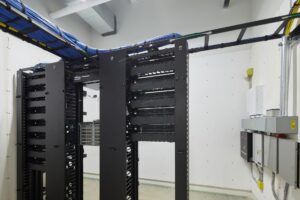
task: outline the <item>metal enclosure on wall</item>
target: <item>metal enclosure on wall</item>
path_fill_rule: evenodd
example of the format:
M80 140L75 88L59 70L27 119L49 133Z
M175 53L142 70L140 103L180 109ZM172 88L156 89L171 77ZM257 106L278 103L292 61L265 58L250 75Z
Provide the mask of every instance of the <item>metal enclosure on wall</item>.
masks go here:
M299 144L295 141L284 139L280 139L278 145L279 151L278 155L278 159L279 175L284 178L284 180L292 186L299 188L299 174L300 170L299 165Z
M264 136L264 167L267 167L273 171L273 172L278 173L278 144L279 140L278 138L265 135Z

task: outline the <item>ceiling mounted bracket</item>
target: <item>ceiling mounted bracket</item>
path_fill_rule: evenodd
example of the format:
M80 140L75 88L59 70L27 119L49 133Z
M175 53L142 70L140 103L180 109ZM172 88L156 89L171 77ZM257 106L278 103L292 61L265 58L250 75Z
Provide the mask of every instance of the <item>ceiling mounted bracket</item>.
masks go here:
M230 4L230 0L224 0L224 3L223 8L228 8Z

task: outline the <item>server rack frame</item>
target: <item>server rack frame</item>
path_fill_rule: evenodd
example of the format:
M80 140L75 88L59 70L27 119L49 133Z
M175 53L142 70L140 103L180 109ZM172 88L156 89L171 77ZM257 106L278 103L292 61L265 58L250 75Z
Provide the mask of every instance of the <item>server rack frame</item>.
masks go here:
M33 195L37 195L34 200L42 199L42 194L46 194L49 200L61 200L66 199L83 200L83 194L83 168L82 164L83 152L82 146L77 143L76 153L76 169L75 173L76 179L73 186L77 192L76 196L68 195L68 189L66 183L70 176L65 169L67 165L67 132L70 131L67 122L68 109L67 107L68 83L77 88L75 93L77 105L76 112L71 114L76 117L76 123L82 122L83 112L82 108L83 86L85 82L96 82L100 80L101 108L100 117L101 121L101 142L100 146L101 174L100 183L102 200L123 200L127 199L138 200L138 146L140 141L163 142L175 142L175 174L176 200L188 200L188 90L188 46L186 40L179 40L170 48L158 49L158 46L146 49L143 54L136 54L132 51L122 50L109 53L102 56L79 62L60 62L18 71L18 88L17 92L18 106L18 200L25 200L29 198L23 196L24 189L24 168L28 163L25 144L23 140L27 133L26 128L27 122L24 118L24 112L27 108L24 83L26 79L24 71L29 70L38 71L44 68L45 78L45 121L46 125L45 129L45 161L41 171L47 173L46 188L43 188L43 180L37 179L32 182L40 188L39 192L31 186L25 184L25 188ZM133 78L130 73L130 64L132 60L147 59L151 60L155 57L167 56L173 59L173 74L171 79L174 95L170 102L173 103L174 117L172 118L174 127L173 133L161 132L146 134L137 134L127 127L134 116L128 114L128 102L133 97L130 85ZM148 70L156 70L163 66L158 64L148 66ZM77 142L80 138L77 128L74 137ZM72 74L73 79L67 79L68 73ZM154 86L161 83L153 81ZM167 46L164 42L160 47Z

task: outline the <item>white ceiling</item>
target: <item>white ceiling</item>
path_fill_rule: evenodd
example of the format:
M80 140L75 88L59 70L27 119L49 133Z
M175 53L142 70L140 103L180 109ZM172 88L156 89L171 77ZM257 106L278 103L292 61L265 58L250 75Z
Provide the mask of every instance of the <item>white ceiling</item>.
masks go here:
M83 19L84 23L88 24L92 29L101 34L113 31L114 25L114 16L118 16L118 12L119 13L126 8L125 7L135 6L135 4L141 3L144 1L152 1L150 0L108 0L106 4L99 5L76 13L74 14L79 16ZM50 13L60 10L71 4L78 3L85 3L89 1L96 1L94 0L43 0L45 5ZM241 1L252 1L253 4L261 2L261 0L231 0L230 5L228 9L230 12L230 8L236 6ZM220 7L215 9L218 10L222 9L225 0L213 0L215 1L219 1ZM191 1L199 1L197 0L187 0L187 5ZM116 20L122 20L121 18ZM173 1L176 3L176 0Z
M46 7L49 12L49 16L53 19L61 18L74 14L80 16L90 27L98 32L98 33L103 34L109 32L113 32L115 27L115 15L105 3L111 1L109 0L53 0L43 0ZM93 7L89 7L86 5L91 4L96 5L95 2L100 2L99 5ZM128 0L126 0L129 4ZM100 3L105 2L102 4Z

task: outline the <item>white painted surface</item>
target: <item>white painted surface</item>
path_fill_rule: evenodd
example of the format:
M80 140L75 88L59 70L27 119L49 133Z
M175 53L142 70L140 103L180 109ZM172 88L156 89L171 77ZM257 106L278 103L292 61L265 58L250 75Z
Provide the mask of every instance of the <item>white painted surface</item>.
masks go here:
M255 115L261 115L265 113L264 108L263 99L264 101L264 86L260 85L258 86L250 88L247 94L247 114L248 116Z
M0 100L0 122L1 120L0 127L0 180L0 199L5 199L8 195L8 189L6 185L7 181L8 183L7 176L7 156L9 137L8 139L7 132L8 130L6 122L7 117L6 110L5 108L7 103L5 98L6 94L6 73L7 69L5 66L7 62L6 56L7 50L6 52L7 46L7 38L6 38L4 33L0 32L0 53L1 57L0 62L0 93L1 97Z
M263 166L263 135L261 134L253 134L253 162L257 163L259 166Z
M84 121L87 122L91 122L97 120L99 120L99 114L100 100L99 91L85 87L84 90L87 92L87 96L84 98L83 109L88 114L84 116ZM99 154L100 156L99 147L91 146L84 146L84 153L88 155L87 156L84 160L84 172L99 174L100 163ZM91 87L95 88L99 88L98 84L92 84L95 85ZM94 96L96 95L97 97Z
M252 192L248 190L241 190L229 189L211 186L206 186L196 185L190 184L189 189L193 192L201 192L213 194L228 195L242 197L246 197L250 198L246 200L249 200L251 199L254 200ZM161 181L150 179L139 179L139 181L140 185L144 185L142 184L154 186L161 188L165 188L166 187L174 190L175 186L174 182L169 182ZM89 174L85 173L84 176L84 180L87 180L99 182L99 175L95 174ZM228 197L228 199L224 198L227 200L232 200L232 198ZM89 188L86 190L90 190L89 186L88 186L84 188ZM202 198L198 199L197 198L194 200L202 200ZM205 199L206 200L207 199L203 197L203 199ZM208 198L210 199L208 200L214 200L212 199Z
M132 4L130 4L126 1L113 0L107 4L116 15L118 20L118 34L107 37L101 37L101 35L95 31L92 31L92 42L94 46L104 49L117 47L136 43L161 35L176 32L183 34L187 34L195 32L204 31L208 30L250 21L251 5L252 1L246 0L232 0L231 5L229 9L223 9L223 0L139 0ZM230 34L225 40L229 38L237 38L238 31L234 36ZM212 37L217 39L217 37Z
M84 21L90 25L93 29L97 31L101 34L110 32L114 31L115 22L114 15L107 6L103 5L99 6L95 7L97 8L92 8L81 11L77 13Z
M90 0L88 1L82 1L76 2L65 7L61 9L51 13L49 15L51 18L56 19L64 17L68 15L76 13L99 5L107 2L111 0Z
M240 158L240 144L239 139L240 123L240 119L244 117L246 112L246 106L245 95L248 85L244 78L249 61L249 50L236 48L235 51L229 52L221 50L204 54L195 54L190 57L190 167L191 173L190 178L191 184L207 185L226 188L245 189L249 189L249 176L247 168L245 164Z
M262 84L265 85L264 104L264 109L279 108L279 98L280 92L279 88L280 84L280 65L281 61L279 44L280 40L275 40L277 41L266 42L253 45L251 51L251 65L254 69L253 86ZM290 0L255 0L254 2L252 15L255 20L270 17L287 14L290 8ZM252 190L255 196L259 200L274 199L271 188L271 183L272 175L271 170L265 169L264 177L265 189L262 193L258 188L253 180L252 183ZM295 74L291 73L290 100L290 105L289 114L300 114L299 106L296 108L296 112L291 112L294 110L292 106L296 104L293 101L293 97L297 96L298 101L296 102L299 105L299 92L297 94L292 91L298 87L299 89L299 81L297 82L293 81L292 77L297 76L299 80L300 76L298 69ZM276 191L282 200L285 181L280 176L276 182ZM300 190L296 190L291 186L288 200L296 200L300 199ZM294 56L292 60L292 65L299 68L299 64L297 64L297 60L299 60L299 52L294 51ZM253 32L271 33L269 32L275 30L273 26L270 26L266 29L257 29ZM294 71L293 67L290 71L294 72ZM256 177L257 173L255 173Z

